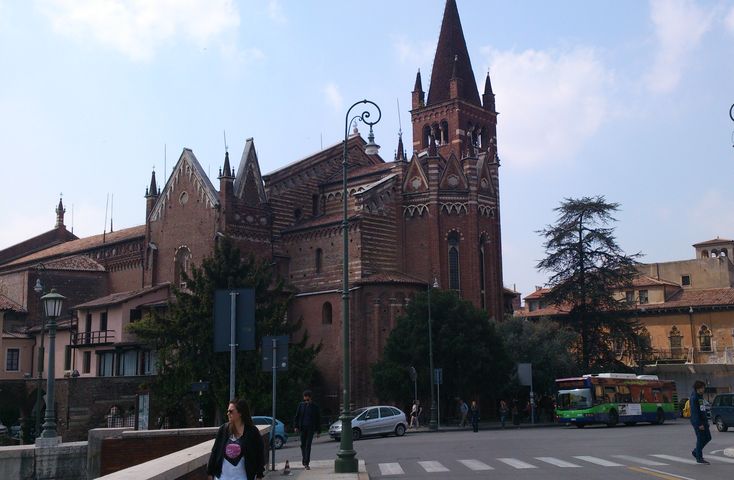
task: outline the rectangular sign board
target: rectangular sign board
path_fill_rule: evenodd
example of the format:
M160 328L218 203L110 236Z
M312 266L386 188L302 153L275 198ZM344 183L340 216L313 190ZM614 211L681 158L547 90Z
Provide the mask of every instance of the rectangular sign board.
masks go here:
M267 372L272 372L273 368L273 339L276 339L276 371L286 371L288 364L288 350L289 336L285 335L280 336L264 336L262 339L262 371Z
M253 288L242 288L238 289L219 289L215 291L214 304L214 352L230 352L231 322L231 303L234 292L235 306L235 341L238 350L255 350L255 293Z
M520 385L528 386L532 386L532 363L517 363L517 372Z

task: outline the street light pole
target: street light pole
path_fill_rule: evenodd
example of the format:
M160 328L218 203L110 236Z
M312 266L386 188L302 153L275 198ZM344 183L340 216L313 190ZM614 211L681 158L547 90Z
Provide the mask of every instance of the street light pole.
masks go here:
M335 462L335 473L358 473L358 463L356 459L356 452L353 448L351 421L352 417L350 409L350 368L349 291L349 254L348 225L348 190L347 186L348 158L348 150L347 146L350 126L354 121L361 121L370 127L368 142L365 146L365 152L368 156L377 154L379 146L374 143L374 137L372 126L381 120L381 111L377 104L369 100L364 99L353 104L347 111L345 118L345 131L343 149L343 187L342 191L343 199L343 275L342 300L343 388L343 409L340 418L342 426L340 438L340 445ZM377 110L377 117L376 121L370 121L371 113L367 110L349 119L352 109L361 104L365 104L365 108L372 106Z
M34 437L40 437L41 421L40 417L42 396L41 392L44 357L44 338L46 323L42 313L40 344L38 349L37 384L37 391L35 411L35 422ZM43 285L38 277L33 290L39 295L43 296Z
M432 334L431 302L431 288L437 288L438 284L437 279L434 278L433 286L429 282L428 291L428 327L429 349L430 388L431 390L431 404L430 411L429 430L434 430L434 431L438 429L437 413L437 408L435 394L435 375L433 359Z
M50 293L45 295L41 298L44 303L45 312L49 320L48 324L49 334L49 354L47 380L46 410L41 438L46 439L54 439L58 436L56 430L54 389L55 371L55 350L56 320L61 314L63 301L65 297L57 293L53 288Z

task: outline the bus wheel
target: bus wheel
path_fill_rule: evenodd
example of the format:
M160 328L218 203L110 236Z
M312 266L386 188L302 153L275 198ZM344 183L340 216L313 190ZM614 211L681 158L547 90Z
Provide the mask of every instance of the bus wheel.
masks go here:
M613 409L609 411L607 426L612 427L616 426L619 420L617 411Z
M583 423L577 423L575 424L577 428L584 428L585 426L585 424Z
M655 424L660 425L662 425L665 421L665 415L663 410L659 408L656 413L656 419Z
M625 422L624 421L625 425L630 426L635 426L637 422L633 421L628 421L630 422Z

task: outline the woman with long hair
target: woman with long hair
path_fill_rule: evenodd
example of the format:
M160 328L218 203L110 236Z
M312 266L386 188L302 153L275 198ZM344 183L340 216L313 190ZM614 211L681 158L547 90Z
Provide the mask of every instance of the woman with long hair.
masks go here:
M251 480L263 478L264 472L264 445L258 428L254 426L251 416L249 406L244 399L234 399L229 402L227 410L228 422L224 423L218 430L207 466L208 480Z

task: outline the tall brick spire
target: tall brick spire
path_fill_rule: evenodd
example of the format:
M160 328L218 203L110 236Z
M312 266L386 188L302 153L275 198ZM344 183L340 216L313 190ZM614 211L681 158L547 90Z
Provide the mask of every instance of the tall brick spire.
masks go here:
M431 81L426 105L430 106L450 99L450 83L452 78L458 79L463 86L460 90L458 98L481 107L479 95L470 60L455 0L447 0L445 8L431 76Z
M55 210L56 216L56 221L55 228L62 228L65 226L64 223L64 215L66 210L63 205L62 199L60 198L58 205Z

